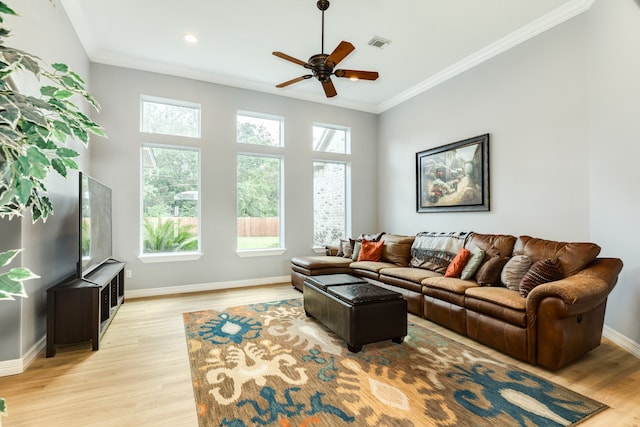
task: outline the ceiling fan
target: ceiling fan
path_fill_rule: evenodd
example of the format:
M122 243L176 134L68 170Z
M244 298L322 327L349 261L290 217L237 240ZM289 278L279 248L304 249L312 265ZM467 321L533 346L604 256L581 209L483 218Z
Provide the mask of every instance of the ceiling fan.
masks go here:
M361 79L366 80L375 80L379 77L378 72L356 70L340 69L334 70L334 67L351 53L355 48L352 44L346 41L341 41L331 54L328 55L324 53L324 11L328 9L330 4L329 0L317 0L317 7L322 13L322 38L321 49L322 53L311 56L307 62L298 59L277 51L273 52L273 55L302 66L307 69L311 70L312 74L307 74L276 85L277 88L282 88L298 82L315 76L322 84L325 93L328 98L336 96L337 93L330 76L349 78L355 80Z

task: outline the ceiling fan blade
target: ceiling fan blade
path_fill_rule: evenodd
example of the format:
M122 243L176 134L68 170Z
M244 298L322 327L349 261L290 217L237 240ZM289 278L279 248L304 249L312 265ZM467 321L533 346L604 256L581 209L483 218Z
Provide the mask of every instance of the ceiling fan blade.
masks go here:
M309 78L313 77L313 76L309 74L310 75L304 75L276 85L277 88L283 88L290 85Z
M333 67L343 60L347 56L353 51L355 50L355 47L350 43L346 41L341 41L339 45L335 49L326 59L326 64Z
M278 57L289 61L302 66L306 68L311 68L311 66L307 63L306 62L293 57L286 54L278 51L273 51L272 54Z
M379 76L378 72L372 71L350 70L343 69L339 69L334 72L336 77L342 77L355 79L370 80L376 80Z
M330 78L325 81L322 84L326 97L329 98L336 96L337 94L336 90Z

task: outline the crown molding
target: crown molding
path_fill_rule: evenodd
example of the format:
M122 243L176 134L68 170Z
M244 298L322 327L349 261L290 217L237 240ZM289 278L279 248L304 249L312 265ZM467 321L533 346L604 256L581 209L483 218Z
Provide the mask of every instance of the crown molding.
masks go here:
M437 73L413 87L379 104L376 112L379 114L447 81L452 78L502 53L552 28L590 9L595 0L573 0L554 10L527 25L522 27L506 36Z

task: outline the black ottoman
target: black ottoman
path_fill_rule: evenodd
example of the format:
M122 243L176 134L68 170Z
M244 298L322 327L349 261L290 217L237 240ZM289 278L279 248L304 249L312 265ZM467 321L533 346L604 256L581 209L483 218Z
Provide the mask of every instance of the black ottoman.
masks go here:
M391 339L397 343L401 343L407 333L407 303L400 293L395 292L370 284L362 279L343 274L310 277L306 279L303 286L305 312L308 316L313 317L322 323L346 341L349 351L358 353L365 344Z

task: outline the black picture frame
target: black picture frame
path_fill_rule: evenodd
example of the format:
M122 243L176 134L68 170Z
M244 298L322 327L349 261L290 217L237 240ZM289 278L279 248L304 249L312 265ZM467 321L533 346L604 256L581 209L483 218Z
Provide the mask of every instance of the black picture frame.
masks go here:
M417 213L439 212L484 211L490 211L489 182L489 133L470 138L416 153Z

